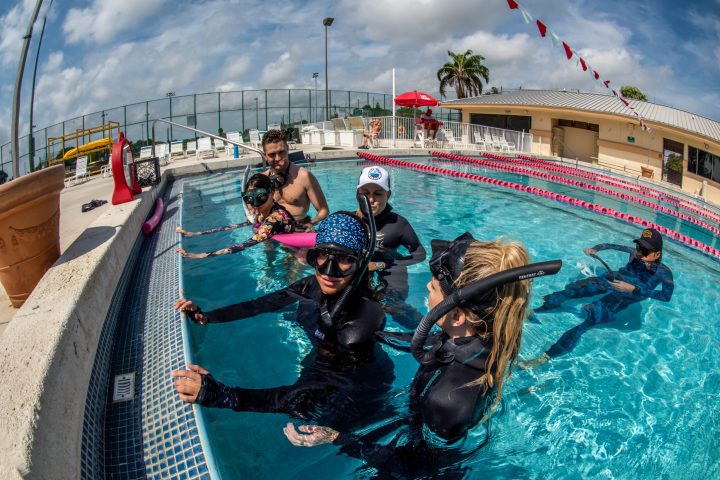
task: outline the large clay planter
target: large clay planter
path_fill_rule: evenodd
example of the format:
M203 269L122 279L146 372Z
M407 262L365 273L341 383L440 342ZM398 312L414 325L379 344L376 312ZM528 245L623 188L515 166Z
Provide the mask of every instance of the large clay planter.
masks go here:
M59 232L59 222L60 214L59 201L60 193L64 186L65 169L62 164L26 175L0 186L0 279L14 307L20 308L39 281L60 255Z

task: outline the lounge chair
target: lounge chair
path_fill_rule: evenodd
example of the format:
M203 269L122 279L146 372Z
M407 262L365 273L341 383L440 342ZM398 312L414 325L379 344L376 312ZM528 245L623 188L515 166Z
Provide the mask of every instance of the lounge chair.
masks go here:
M453 130L447 129L447 130L442 127L440 127L439 135L437 136L442 136L444 145L446 143L449 148L462 148L462 142L457 141L454 136Z
M65 186L68 187L81 183L89 179L89 174L87 168L88 156L79 156L76 161L76 167L74 172L72 176L66 178L65 182Z
M226 151L226 142L223 140L214 139L213 141L214 143L214 147L217 153L224 152Z
M183 142L181 141L174 141L171 143L170 150L170 155L171 159L177 156L181 156L182 158L186 158L186 155L183 146Z
M243 143L242 138L240 132L228 132L226 137L228 141L232 142ZM226 156L230 156L234 155L234 149L235 145L230 143L226 143L225 152ZM240 147L237 147L240 149L239 154L243 154L245 150Z
M197 151L197 142L194 140L190 141L189 140L186 144L185 151L186 155L190 155L191 154L196 155Z
M155 145L155 154L159 161L161 165L165 165L169 163L170 158L170 154L169 149L167 143L160 143Z
M473 132L474 143L475 147L479 150L487 150L487 148L485 140L481 132Z
M261 140L259 130L255 129L251 129L250 131L249 129L249 141L251 145L257 148L261 148Z
M355 131L359 131L363 132L367 130L366 129L363 117L359 116L353 117L347 117L347 125L348 129Z
M202 137L197 140L197 146L196 157L197 159L204 158L208 156L215 157L216 153L212 145L212 141L210 137Z
M138 160L143 160L147 159L152 158L152 146L143 146L145 147L141 147Z
M415 134L413 146L420 148L425 148L425 131L422 124L416 124L415 129Z

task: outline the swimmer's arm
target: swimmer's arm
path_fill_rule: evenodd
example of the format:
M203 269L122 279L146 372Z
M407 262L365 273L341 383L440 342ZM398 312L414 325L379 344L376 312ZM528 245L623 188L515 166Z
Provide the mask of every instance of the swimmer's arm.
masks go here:
M656 289L657 283L654 282L646 285L636 285L636 293L642 297L646 297L665 302L669 302L672 297L674 289L674 283L673 276L670 270L662 267L659 267L664 269L662 270L658 270L657 276L659 277L659 283L661 287L660 291Z
M596 252L604 250L616 250L621 251L627 253L632 253L634 250L634 248L629 246L616 244L606 243L601 243L590 248Z
M219 232L223 231L227 231L251 225L249 221L238 224L233 224L225 226L207 230L196 232L187 231L180 227L179 226L175 231L185 236L196 236L210 234Z
M225 385L217 381L209 373L202 376L201 385L195 403L206 407L221 408L229 408L237 411L241 410L241 401L239 388Z
M280 290L265 295L256 299L238 303L224 307L205 313L208 323L224 323L254 317L262 313L266 313L280 310L294 303L298 300L298 292L301 292L304 285L308 282L310 277L306 277L291 285Z
M311 172L306 170L308 178L308 187L306 191L309 199L311 203L317 212L316 216L311 221L311 225L317 225L322 220L328 216L329 212L327 201L318 181Z

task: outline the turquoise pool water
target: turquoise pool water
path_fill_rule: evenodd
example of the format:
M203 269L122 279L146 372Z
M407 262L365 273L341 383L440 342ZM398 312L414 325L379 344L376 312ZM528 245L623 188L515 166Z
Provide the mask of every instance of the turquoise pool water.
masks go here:
M716 442L720 425L716 412L720 393L720 289L720 262L676 242L666 240L664 259L674 273L676 289L670 303L647 301L619 316L618 322L588 331L573 351L531 371L515 371L507 384L501 410L491 419L489 443L465 462L467 478L648 478L719 478L720 452ZM428 251L431 238L453 238L468 229L481 240L501 236L525 242L534 260L562 258L565 266L559 275L539 281L533 287L533 305L538 305L540 297L581 276L580 266L595 267L581 249L601 242L628 243L640 233L638 227L550 200L492 186L391 168L394 208L410 220ZM374 472L361 469L363 462L338 454L337 447L297 448L289 444L281 432L289 417L279 414L240 413L202 408L213 451L224 478L368 478ZM297 379L299 363L311 346L300 328L292 324L294 308L228 324L190 327L193 359L226 384L258 388L289 384ZM183 276L186 295L207 309L257 297L311 272L273 242L238 254L203 260L183 260ZM185 181L183 205L184 228L195 230L241 221L243 213L238 193L238 172ZM580 322L579 310L582 300L562 310L537 316L540 323L526 323L520 357L527 360L546 350L563 332ZM354 209L354 190L361 167L354 161L311 166L329 200L331 210ZM417 365L411 356L390 351L395 366L394 405L406 404L407 389ZM182 240L187 250L208 250L246 239L246 229ZM426 262L409 268L410 303L425 313L425 284L429 278ZM606 251L601 255L612 267L626 262L626 254ZM475 427L468 442L484 439L484 426ZM389 316L387 328L399 328Z

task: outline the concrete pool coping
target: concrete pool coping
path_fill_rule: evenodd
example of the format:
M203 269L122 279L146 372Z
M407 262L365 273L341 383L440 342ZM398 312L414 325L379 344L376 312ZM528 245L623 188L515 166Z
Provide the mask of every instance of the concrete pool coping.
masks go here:
M4 389L0 389L0 478L79 478L85 404L89 382L99 338L113 295L135 244L139 237L142 224L148 216L155 200L175 178L222 171L261 163L258 155L238 159L223 157L199 162L193 159L179 160L163 168L162 180L158 186L146 189L131 202L122 205L101 207L93 221L85 225L82 217L66 222L66 228L79 231L77 238L69 245L38 285L22 308L18 309L0 339L0 366L5 373ZM317 161L340 159L354 155L356 150L308 151L304 151ZM430 149L376 149L386 154L409 156L428 156ZM96 188L107 188L105 195L108 200L112 186L110 179L96 179L81 187L94 192ZM67 193L83 203L92 199Z

